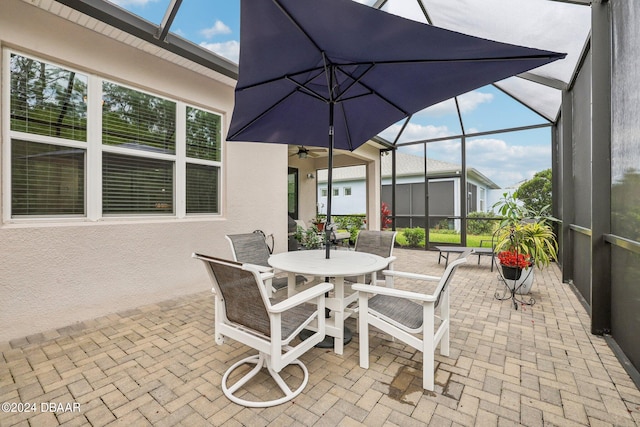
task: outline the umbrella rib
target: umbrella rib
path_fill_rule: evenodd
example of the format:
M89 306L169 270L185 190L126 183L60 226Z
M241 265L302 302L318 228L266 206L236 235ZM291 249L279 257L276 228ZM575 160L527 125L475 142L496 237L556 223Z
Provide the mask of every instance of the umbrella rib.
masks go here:
M351 87L360 82L365 75L375 67L376 63L369 63L367 68L357 79L348 72L342 69L340 65L336 66L341 72L353 80L339 95L335 100L336 102L340 102L341 98L348 92ZM363 84L363 86L367 86Z
M256 122L266 115L283 102L299 90L296 89L281 98L274 103L263 111L257 116L255 117L242 127L231 135L226 138L231 140L243 132L250 127Z
M531 60L550 59L558 57L565 57L567 54L552 54L548 55L515 56L513 56L477 58L461 58L439 59L416 59L377 61L374 62L379 65L398 64L415 64L438 63L472 62L497 62L519 60ZM371 63L371 61L366 61L364 62L353 62L347 65L366 65Z
M363 96L372 95L376 95L394 108L402 113L407 117L410 113L406 111L402 108L387 98L387 97L383 96L378 92L374 90L366 84L362 82L359 83L371 93L358 95L353 97L342 100L343 102L350 99L354 99ZM378 64L377 62L375 63L363 63L359 65L371 65L368 71L372 69L374 65ZM347 75L351 78L355 80L355 78L349 73L341 69L342 72Z
M312 80L323 72L325 70L321 67L316 67L318 66L311 68L294 73L288 74L284 76L280 76L266 80L258 82L245 86L240 87L236 86L235 92L239 92L261 86L262 85L273 83L283 79L290 78L294 76L310 73L316 71L320 72L314 76L310 79L308 81Z
M350 151L353 151L354 149L352 142L351 134L349 128L349 124L344 107L343 105L341 109L341 110L345 128L345 132L347 139L347 143Z
M285 7L277 0L273 0L273 2L281 11L293 24L297 28L314 46L320 53L322 50L316 42L302 27L293 17Z
M379 92L374 90L366 84L361 81L364 76L376 66L379 62L362 62L355 65L368 65L369 67L361 76L357 78L342 68L342 66L350 66L355 64L343 64L337 65L333 64L332 66L337 68L344 74L348 76L353 81L346 89L342 91L338 98L333 101L338 102L343 102L369 95L376 95L397 110L408 117L409 113L393 102L380 94ZM355 83L359 83L366 89L370 92L346 98L341 98Z
M323 96L307 87L300 83L294 80L288 76L286 76L285 79L290 82L297 86L297 91L306 93L306 94L318 99L324 102L329 102L329 100L323 97Z

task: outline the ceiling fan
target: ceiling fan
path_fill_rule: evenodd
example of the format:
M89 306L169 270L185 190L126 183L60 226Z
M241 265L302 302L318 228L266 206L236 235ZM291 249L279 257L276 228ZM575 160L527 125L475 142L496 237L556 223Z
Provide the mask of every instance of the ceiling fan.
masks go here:
M309 149L303 146L299 146L296 151L292 151L289 157L292 157L297 155L299 159L303 159L309 157L317 157L320 155L316 153L321 153L325 151L324 149Z

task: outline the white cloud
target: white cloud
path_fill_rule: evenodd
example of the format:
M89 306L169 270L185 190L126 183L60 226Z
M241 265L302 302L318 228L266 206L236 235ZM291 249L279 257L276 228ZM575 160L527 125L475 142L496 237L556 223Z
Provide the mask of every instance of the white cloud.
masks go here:
M240 46L238 41L234 40L220 43L200 43L200 46L212 51L236 63L240 62L239 61L239 52Z
M221 21L217 19L212 27L211 27L200 30L200 34L202 34L205 38L210 39L216 35L225 34L230 34L231 30L228 26Z
M485 93L477 91L472 91L462 95L458 97L458 102L462 113L466 113L475 110L480 105L484 103L489 103L493 101L494 95L490 93Z
M549 145L521 145L509 144L505 141L500 139L474 139L467 142L467 162L468 166L475 168L495 182L503 188L512 186L524 180L532 178L535 173L551 167L551 149Z

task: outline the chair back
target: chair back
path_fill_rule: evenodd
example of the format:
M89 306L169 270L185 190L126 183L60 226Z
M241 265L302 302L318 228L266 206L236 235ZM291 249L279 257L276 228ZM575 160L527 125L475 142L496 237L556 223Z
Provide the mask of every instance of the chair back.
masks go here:
M445 270L436 289L437 296L435 304L435 308L439 308L438 307L441 301L442 296L446 290L450 283L458 267L459 266L467 262L467 256L471 254L473 250L469 249L461 254L457 259L449 264Z
M262 235L258 233L245 233L241 234L227 235L226 237L230 242L234 256L234 260L241 263L247 263L262 266L268 266L268 259L270 255L268 247Z
M220 296L224 305L226 317L228 321L245 327L258 332L266 336L270 336L270 320L265 304L265 296L254 272L247 270L239 263L200 255L196 256L204 261L212 273L215 292Z
M355 251L370 253L386 258L390 257L392 254L395 238L397 231L383 231L361 230L358 235L355 246Z

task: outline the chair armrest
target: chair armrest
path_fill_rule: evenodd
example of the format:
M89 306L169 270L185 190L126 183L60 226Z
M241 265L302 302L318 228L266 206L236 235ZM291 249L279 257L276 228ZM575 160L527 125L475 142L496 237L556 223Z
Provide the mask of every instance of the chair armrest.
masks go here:
M333 288L333 284L324 282L307 289L288 298L270 307L268 311L272 313L281 313L303 303L318 297L332 290Z
M273 272L263 272L259 274L261 275L260 276L264 283L265 280L266 281L273 279L275 275Z
M274 272L274 269L273 268L269 266L265 266L254 264L246 263L256 270L261 273L269 273Z
M442 277L411 273L392 270L384 270L382 275L410 279L414 280L433 281L439 281Z
M384 259L388 262L388 270L393 270L393 265L397 258L396 256L390 256Z
M386 287L374 286L363 284L352 284L352 289L365 293L385 295L393 297L403 298L427 302L435 302L438 298L434 295L429 295Z

